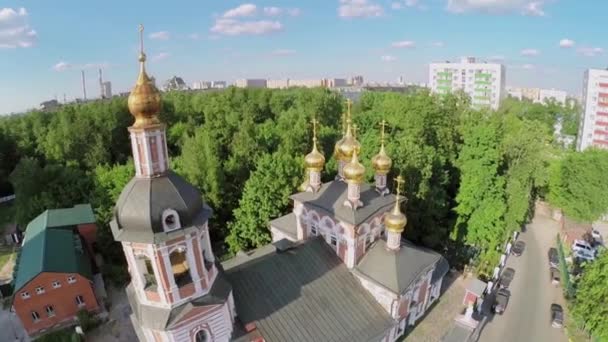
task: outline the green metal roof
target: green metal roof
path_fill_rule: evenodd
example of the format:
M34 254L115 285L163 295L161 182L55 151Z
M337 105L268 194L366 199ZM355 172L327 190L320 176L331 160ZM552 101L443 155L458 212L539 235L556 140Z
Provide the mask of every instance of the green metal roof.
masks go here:
M86 249L83 245L81 238L75 230L76 225L95 222L91 206L88 204L66 209L47 210L31 221L26 228L25 237L16 264L14 272L14 288L16 292L39 274L43 272L68 273L77 273L90 279L92 275L90 260L86 253Z

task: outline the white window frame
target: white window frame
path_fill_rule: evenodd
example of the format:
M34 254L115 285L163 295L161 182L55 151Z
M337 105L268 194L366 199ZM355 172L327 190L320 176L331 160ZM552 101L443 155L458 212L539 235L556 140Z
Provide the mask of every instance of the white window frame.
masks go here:
M41 321L39 320L41 319L39 313L35 311L31 311L31 316L33 320L34 323Z
M336 248L337 250L338 242L338 237L336 233L335 232L331 232L329 238L329 243L332 248Z
M67 281L69 284L73 284L76 283L77 280L75 276L72 275L67 277Z
M21 298L24 299L28 299L32 296L28 293L30 292L24 291L22 292L21 293Z
M162 214L162 222L163 230L167 232L176 230L181 228L181 224L180 219L178 214L175 210L168 208L170 209L165 209ZM172 215L174 222L170 227L166 224L165 220Z
M312 221L310 231L311 229L311 235L314 236L318 236L319 232L319 228L317 224L314 221L313 223Z
M53 281L52 283L52 287L55 289L59 288L61 287L61 283L58 281Z
M75 298L76 302L78 307L82 307L86 305L85 300L84 302L84 297L81 295L77 295Z
M44 307L48 317L54 317L56 314L52 305L48 305Z
M45 291L44 287L40 286L37 286L35 290L37 295L40 295L45 293Z

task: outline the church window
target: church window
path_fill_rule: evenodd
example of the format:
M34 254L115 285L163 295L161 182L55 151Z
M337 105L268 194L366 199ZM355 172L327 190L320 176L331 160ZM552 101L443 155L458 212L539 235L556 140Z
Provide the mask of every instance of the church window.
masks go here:
M207 342L209 341L207 332L205 330L201 330L197 332L195 336L195 342Z
M337 245L337 238L336 234L332 232L330 236L330 243L332 247L336 247Z
M175 250L169 256L175 282L179 287L192 283L192 279L190 275L189 269L186 252L185 248L182 247Z
M372 233L371 232L369 233L368 234L366 238L366 249L368 249L372 243L374 239L374 237Z
M174 210L170 209L167 209L163 212L162 217L162 221L163 227L165 231L170 231L181 228L181 225L179 219L178 213Z
M311 235L316 236L318 235L318 228L316 223L312 223L311 226Z

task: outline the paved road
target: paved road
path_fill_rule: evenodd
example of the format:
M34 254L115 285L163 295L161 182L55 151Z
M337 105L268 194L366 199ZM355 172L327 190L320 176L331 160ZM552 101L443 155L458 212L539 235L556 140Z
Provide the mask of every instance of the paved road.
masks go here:
M30 340L22 326L19 320L14 314L0 308L0 341L23 341L25 342Z
M537 215L531 224L527 225L527 230L518 237L526 243L526 249L521 257L510 256L506 265L515 269L515 277L510 286L511 296L506 312L502 316L498 315L491 317L488 323L483 330L479 341L486 342L567 342L567 338L563 329L551 328L549 310L551 303L560 303L563 307L563 300L561 288L552 286L549 279L549 270L547 254L548 248L554 244L557 228L557 224L549 218Z

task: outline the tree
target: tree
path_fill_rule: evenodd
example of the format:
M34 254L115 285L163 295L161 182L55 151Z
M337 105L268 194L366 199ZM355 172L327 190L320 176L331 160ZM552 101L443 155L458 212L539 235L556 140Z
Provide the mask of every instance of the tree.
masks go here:
M608 185L605 181L605 176L608 172L608 151L591 148L581 153L575 152L567 154L563 159L555 161L551 171L549 185L549 201L554 205L563 209L565 214L579 220L594 221L608 212L608 199L605 195L608 191Z
M608 307L604 304L608 302L608 270L608 252L604 251L595 261L586 265L582 276L578 282L577 287L576 298L572 304L572 315L579 324L592 334L597 341L604 341L608 340Z
M234 221L229 223L230 234L226 240L232 253L258 247L270 242L270 235L268 227L268 221L287 213L289 202L289 197L297 188L302 179L302 158L280 153L262 155L256 165L256 169L246 183L238 207L234 212Z
M37 160L27 157L21 159L9 178L14 187L16 198L14 202L15 221L24 227L34 218L45 210L50 209L71 207L77 204L88 202L88 195L91 188L91 182L85 173L72 164L64 166L56 164L48 164L42 167Z
M505 212L505 178L500 174L501 160L500 144L502 134L499 124L494 118L485 116L481 113L475 113L463 127L463 144L457 162L461 175L460 188L456 197L458 218L453 235L457 240L463 240L468 244L473 245L479 252L480 272L484 273L490 271L498 257L497 249L502 243L506 236L504 216Z

